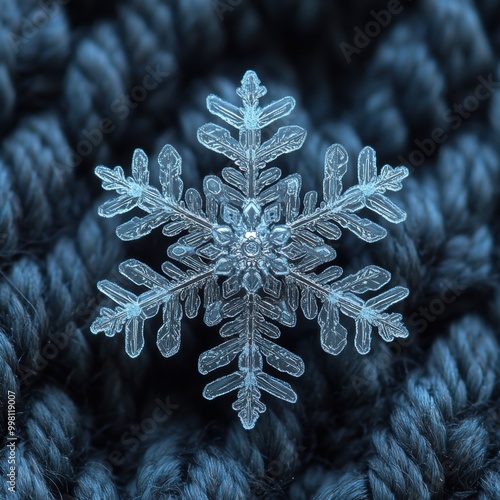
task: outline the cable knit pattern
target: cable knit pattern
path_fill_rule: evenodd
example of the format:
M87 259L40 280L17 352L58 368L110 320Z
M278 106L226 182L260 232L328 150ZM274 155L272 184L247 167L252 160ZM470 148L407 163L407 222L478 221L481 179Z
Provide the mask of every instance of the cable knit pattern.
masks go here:
M180 499L408 500L462 498L495 499L500 497L500 9L494 0L417 0L354 2L234 0L130 0L74 2L63 0L2 0L0 11L0 428L0 497L39 500ZM164 238L153 234L142 242L124 243L113 235L117 222L100 219L96 207L106 198L92 172L97 164L129 166L132 153L137 146L154 156L169 142L182 154L184 186L201 187L204 175L219 173L227 164L196 141L196 129L210 119L204 104L210 92L237 104L234 89L246 69L256 70L273 100L291 94L298 105L286 122L307 128L308 136L303 148L276 163L286 174L297 172L303 176L303 191L321 188L324 152L332 142L342 143L353 161L364 144L375 148L379 164L407 164L412 174L395 198L408 214L405 224L388 226L389 237L370 246L346 235L337 249L339 264L348 272L372 263L391 270L394 284L408 286L411 295L399 306L411 335L388 345L374 338L370 355L360 357L351 345L336 358L322 352L314 325L302 322L282 333L282 345L303 357L307 372L293 383L299 398L295 405L263 398L269 408L252 431L244 431L224 398L208 402L200 396L206 380L197 370L198 355L212 345L218 334L198 320L185 322L180 353L172 359L163 359L154 346L155 323L146 325L146 346L141 357L132 360L123 352L123 339L92 335L88 327L105 300L96 289L97 280L114 277L120 260L136 257L157 270L166 256ZM15 493L8 490L7 399L15 392L16 428ZM352 162L345 185L356 181Z

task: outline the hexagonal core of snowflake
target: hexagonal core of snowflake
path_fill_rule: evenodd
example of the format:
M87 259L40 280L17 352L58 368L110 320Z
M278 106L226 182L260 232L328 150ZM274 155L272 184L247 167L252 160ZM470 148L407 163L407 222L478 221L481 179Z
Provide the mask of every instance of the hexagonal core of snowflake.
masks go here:
M288 274L289 268L287 260L280 255L280 251L288 242L290 238L290 229L284 225L277 224L281 218L281 203L274 203L265 208L264 213L256 201L249 201L243 208L241 212L228 204L222 207L221 216L226 225L222 224L218 225L212 230L213 243L199 250L201 254L214 258L217 253L217 262L214 272L219 275L229 277L224 282L222 287L224 297L228 298L239 292L242 287L249 293L255 293L262 288L272 296L279 297L281 290L281 283L277 277Z

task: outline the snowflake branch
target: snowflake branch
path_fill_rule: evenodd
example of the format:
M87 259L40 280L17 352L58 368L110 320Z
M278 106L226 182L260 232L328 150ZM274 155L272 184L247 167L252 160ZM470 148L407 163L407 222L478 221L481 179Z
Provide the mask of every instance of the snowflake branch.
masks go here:
M321 278L311 273L307 275L295 270L290 270L290 277L296 281L302 291L301 305L306 318L313 319L317 314L316 296L323 304L318 321L321 328L321 343L324 350L335 355L339 354L346 345L347 330L339 322L339 311L355 320L356 326L355 346L360 354L368 354L370 347L372 326L377 327L382 338L387 341L392 341L396 337L408 337L408 331L401 322L402 318L400 314L388 314L383 312L388 308L408 295L408 290L400 286L396 286L377 296L365 301L357 295L370 290L378 290L390 280L390 273L376 266L368 266L355 274L347 277L332 284L328 284L329 278L322 282Z
M302 228L319 229L320 234L326 232L321 226L331 221L353 232L362 239L368 242L375 242L385 237L387 233L385 229L370 220L360 218L354 214L364 208L374 211L390 222L398 223L405 220L407 214L382 194L387 190L397 191L402 187L401 182L408 174L408 169L404 167L391 168L388 164L383 167L381 172L378 176L374 150L367 146L360 152L358 160L358 176L359 184L350 188L342 195L342 178L346 171L348 158L347 153L343 147L337 144L329 148L325 156L325 170L323 188L323 202L319 208L314 208L314 204L309 205L307 212L288 224L293 235ZM335 239L341 235L339 230Z
M221 330L221 336L238 336L201 354L198 363L200 373L205 374L228 364L238 356L238 371L220 378L208 384L203 393L207 399L212 399L238 389L237 399L233 404L233 409L239 411L239 417L245 429L252 429L260 414L267 408L260 400L262 390L289 402L295 402L297 397L289 384L269 375L263 371L263 355L272 367L295 376L301 376L305 368L303 362L298 356L262 337L271 334L275 338L275 328L264 320L260 296L248 294L243 298L235 299L240 302L238 309L240 312L236 318L223 326Z
M92 333L104 332L108 336L113 336L125 327L125 334L126 352L132 357L138 356L144 347L144 338L143 333L145 320L155 316L162 304L164 311L164 325L159 329L157 344L160 351L166 358L178 352L180 344L180 324L182 316L182 310L178 315L179 297L184 290L189 290L197 294L197 290L208 279L213 275L213 267L209 267L198 273L184 273L171 264L169 268L178 272L176 280L170 281L144 264L132 259L121 263L120 272L136 284L146 286L151 289L137 296L108 280L99 281L97 285L99 290L119 305L115 309L107 308L101 308L100 316L95 319L90 328ZM188 294L186 301L186 315L192 318L196 315L199 303ZM194 301L192 306L187 305L189 300Z
M185 230L202 229L206 231L212 229L213 225L202 212L200 202L191 188L186 193L186 203L180 201L182 193L182 182L180 178L181 168L181 160L176 151L170 146L164 146L158 158L160 166L160 181L162 185L162 193L157 189L149 185L148 159L143 150L136 149L132 161L132 177L126 177L122 168L117 166L113 169L102 166L96 167L95 174L102 179L102 187L107 190L115 190L120 196L105 202L99 208L99 216L110 217L127 212L137 207L149 214L142 218L134 217L117 228L117 235L123 240L135 240L150 233L153 229L169 222L176 228L173 232L166 226L166 231L173 235Z

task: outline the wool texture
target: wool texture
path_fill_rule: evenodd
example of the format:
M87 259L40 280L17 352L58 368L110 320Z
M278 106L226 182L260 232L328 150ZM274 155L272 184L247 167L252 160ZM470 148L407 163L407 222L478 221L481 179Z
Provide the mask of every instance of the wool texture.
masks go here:
M0 497L39 500L185 499L189 500L292 499L344 500L499 499L500 493L500 3L494 0L358 0L349 2L312 0L85 0L0 0L0 434ZM351 155L345 186L355 182L355 158L365 144L376 149L378 164L407 165L412 173L394 199L409 214L403 225L389 225L386 239L369 245L346 234L337 248L338 261L347 274L372 263L392 272L392 283L409 287L410 295L398 306L411 335L387 345L376 335L369 355L359 356L351 343L337 358L321 351L317 324L300 320L294 329L283 329L280 344L303 357L307 369L301 378L291 381L299 397L295 405L263 396L268 408L251 431L244 430L227 397L208 402L201 395L207 380L197 369L198 355L221 341L216 328L207 328L200 319L184 321L180 353L166 360L156 351L155 334L161 319L147 323L145 351L135 360L125 354L123 336L91 335L89 325L106 301L95 286L100 279L118 279L118 263L133 256L157 270L166 257L167 240L158 231L138 242L123 242L114 235L119 219L104 220L96 212L106 196L93 172L96 165L123 166L128 176L133 150L142 147L150 157L151 178L158 178L154 159L164 144L172 144L183 158L183 185L200 189L204 175L219 174L228 161L198 144L196 129L211 119L204 102L211 92L236 104L235 88L247 68L255 70L268 90L268 102L291 94L298 103L286 124L298 124L309 131L303 148L274 162L286 173L301 173L304 190L321 190L324 152L338 141ZM14 392L17 436L15 493L8 489L7 404L9 391Z

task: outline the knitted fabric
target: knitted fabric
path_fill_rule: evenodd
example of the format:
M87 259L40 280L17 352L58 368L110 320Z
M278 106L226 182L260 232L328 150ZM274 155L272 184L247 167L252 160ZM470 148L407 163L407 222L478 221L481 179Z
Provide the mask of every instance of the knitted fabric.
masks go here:
M500 197L500 4L492 0L443 0L326 2L318 0L128 0L122 1L0 0L0 433L0 498L54 499L363 499L500 498ZM182 155L184 184L200 188L204 175L221 172L225 161L196 142L196 129L209 120L204 98L211 92L233 102L235 86L247 68L256 70L269 91L269 101L291 94L298 106L288 120L309 130L305 146L278 163L285 173L298 172L303 176L303 190L321 189L323 153L331 143L342 143L353 159L366 143L377 150L379 164L406 164L413 173L395 198L409 216L404 224L388 227L388 238L369 246L347 236L336 250L346 273L372 263L392 271L393 283L409 287L411 293L400 308L411 335L388 345L374 338L370 355L360 357L351 346L336 358L322 352L315 326L307 321L283 333L281 344L303 357L307 372L293 383L299 397L296 405L265 399L268 409L251 432L244 430L226 398L207 402L200 394L207 381L197 370L198 355L219 341L217 332L197 320L185 321L180 353L168 361L157 352L153 337L159 322L147 325L145 351L135 360L125 355L122 337L93 336L88 327L105 301L97 292L96 281L112 277L123 258L134 257L159 270L167 246L160 234L126 244L113 235L118 221L99 218L96 206L106 198L92 172L97 164L129 166L134 148L141 147L153 158L167 142ZM14 494L8 486L7 405L9 391L15 393L16 441ZM345 177L352 184L355 167Z

